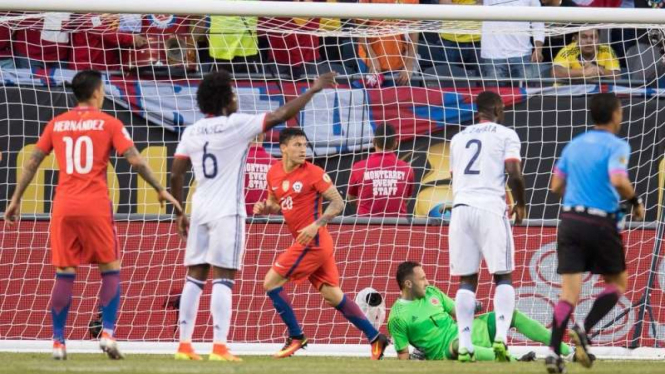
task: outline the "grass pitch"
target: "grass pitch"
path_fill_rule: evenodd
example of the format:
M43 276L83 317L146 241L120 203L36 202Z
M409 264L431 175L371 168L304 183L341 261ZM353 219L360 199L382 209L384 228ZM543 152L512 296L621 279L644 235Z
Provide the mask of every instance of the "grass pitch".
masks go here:
M369 374L380 373L437 374L452 373L456 374L479 373L493 374L516 373L546 373L542 359L532 363L513 363L509 364L487 363L462 364L455 362L398 361L393 358L374 363L368 359L337 357L295 357L281 360L277 360L264 356L245 356L243 363L195 362L174 361L171 356L159 355L132 355L122 361L111 361L101 354L70 354L68 361L53 361L49 354L27 353L0 353L0 373L14 374L47 373L126 373L134 374L171 373L196 374L200 373L267 374L344 374L348 373ZM626 374L661 373L665 372L665 361L599 361L590 371L576 364L568 363L568 373L611 374Z

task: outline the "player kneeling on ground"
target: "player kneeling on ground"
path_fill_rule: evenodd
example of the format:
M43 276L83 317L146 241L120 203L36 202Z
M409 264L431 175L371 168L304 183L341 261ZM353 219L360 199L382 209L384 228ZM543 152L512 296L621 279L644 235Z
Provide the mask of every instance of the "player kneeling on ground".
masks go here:
M328 304L336 308L348 320L364 333L371 344L372 360L381 359L389 341L368 320L354 301L346 296L339 287L339 275L334 257L333 240L325 225L343 211L344 205L343 200L330 178L321 168L306 161L307 139L305 134L300 128L285 128L280 134L279 144L283 159L272 166L267 174L268 190L268 201L257 203L254 208L254 214L274 214L281 211L289 229L297 242L280 254L265 277L264 287L276 310L288 328L289 336L283 349L276 353L274 357L279 358L289 357L308 344L282 286L290 280L307 279L321 294ZM322 214L323 197L331 203Z
M439 289L429 284L424 271L420 264L413 262L404 262L399 265L396 276L397 282L401 292L401 296L392 307L388 321L388 330L392 337L399 359L404 360L410 359L408 346L411 345L423 353L426 360L456 360L459 352L458 339L458 328L454 319L455 307L454 301ZM496 333L496 320L494 312L480 315L474 319L472 341L475 351L475 359L482 361L494 361L496 357L492 347ZM515 310L513 316L511 326L531 340L549 345L551 335L547 328L538 322ZM561 351L567 354L572 350L565 344L561 344ZM533 354L528 354L521 360L533 359ZM511 356L511 362L517 359Z

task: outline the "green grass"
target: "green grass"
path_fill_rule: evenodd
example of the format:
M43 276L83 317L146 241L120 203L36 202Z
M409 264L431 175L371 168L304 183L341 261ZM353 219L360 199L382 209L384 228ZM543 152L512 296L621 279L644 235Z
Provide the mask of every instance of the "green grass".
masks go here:
M533 363L513 363L509 364L487 363L462 364L455 362L402 362L392 359L372 363L369 359L321 357L300 357L278 360L263 356L246 356L244 363L192 362L174 361L171 356L157 355L132 355L122 361L110 361L100 354L70 354L68 361L53 361L48 354L28 353L0 353L0 373L22 374L37 373L131 373L149 374L154 373L172 373L195 374L201 373L268 374L295 373L300 374L393 373L418 374L423 373L450 374L483 373L491 374L516 373L546 373L542 359ZM663 372L664 362L648 361L599 361L590 371L572 363L568 364L568 373L611 374L638 374Z

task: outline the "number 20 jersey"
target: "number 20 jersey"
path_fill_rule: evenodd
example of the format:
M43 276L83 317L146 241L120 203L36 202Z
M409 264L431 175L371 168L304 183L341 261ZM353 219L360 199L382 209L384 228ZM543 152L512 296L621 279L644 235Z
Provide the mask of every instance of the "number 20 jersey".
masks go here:
M450 149L450 168L453 180L453 187L454 205L466 205L501 215L505 215L506 209L505 186L505 162L511 160L521 161L520 152L520 139L514 130L492 122L482 122L467 127L452 138Z
M256 136L264 131L265 113L254 115L235 113L228 116L223 116L203 118L185 129L175 153L175 158L189 158L192 165L197 186L192 201L192 220L198 224L205 224L222 217L236 215L246 217L244 187L246 160L250 144Z

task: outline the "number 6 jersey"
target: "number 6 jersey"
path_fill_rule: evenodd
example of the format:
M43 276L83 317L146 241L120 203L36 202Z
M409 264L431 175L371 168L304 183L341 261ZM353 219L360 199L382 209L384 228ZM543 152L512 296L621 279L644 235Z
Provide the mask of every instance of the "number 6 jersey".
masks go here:
M511 160L521 161L520 154L520 139L514 130L492 122L482 122L467 127L452 138L450 149L450 166L453 179L453 185L454 205L466 205L505 216L506 209L505 186L505 162Z
M204 118L186 128L182 136L175 153L175 158L189 158L192 164L197 185L192 201L192 220L200 224L204 224L221 217L235 215L246 216L245 206L244 185L246 160L250 144L256 136L264 131L265 113L254 115L235 113L228 116L223 116Z

